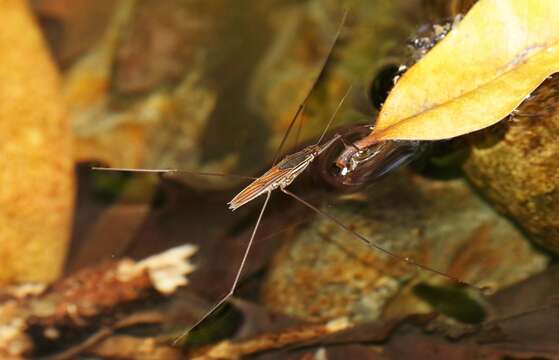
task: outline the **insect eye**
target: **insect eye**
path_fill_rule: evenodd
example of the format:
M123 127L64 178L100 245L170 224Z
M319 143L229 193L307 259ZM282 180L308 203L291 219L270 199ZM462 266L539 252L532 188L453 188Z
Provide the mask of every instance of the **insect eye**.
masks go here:
M398 65L394 64L389 64L381 68L373 80L370 86L369 90L369 94L370 100L376 109L380 110L390 91L394 85L394 78L400 73Z

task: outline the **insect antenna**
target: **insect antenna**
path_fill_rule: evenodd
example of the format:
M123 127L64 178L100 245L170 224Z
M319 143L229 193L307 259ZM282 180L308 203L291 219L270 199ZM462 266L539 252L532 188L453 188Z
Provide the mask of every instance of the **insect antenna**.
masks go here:
M300 137L302 132L303 124L305 119L304 114L301 114L300 120L298 122L297 133L296 131L295 139L293 145L294 149L299 143Z
M401 256L376 244L366 237L347 226L333 216L319 209L315 206L295 194L284 188L281 188L281 191L314 211L318 214L328 219L337 225L345 231L351 234L359 239L367 245L395 259L416 267L428 272L444 277L454 282L458 285L474 289L481 294L485 294L487 290L482 287L478 287L470 283L466 282L446 273L421 264L410 258L405 256Z
M257 231L261 222L263 215L268 204L272 192L268 191L264 203L261 209L256 223L254 227L249 240L247 246L236 274L235 278L231 287L227 294L207 311L203 316L174 340L175 345L182 339L186 336L195 328L199 325L219 308L223 304L232 297L239 281L247 259L254 239Z
M341 20L339 25L335 36L329 48L325 59L318 74L314 80L309 91L303 100L299 105L283 137L273 159L273 166L277 163L281 155L283 148L288 137L295 123L304 109L313 91L322 77L323 77L326 70L328 64L332 57L333 51L342 31L346 21L349 9L346 9Z
M156 169L134 168L126 168L104 167L95 167L91 167L92 170L101 171L129 172L146 173L156 173L171 174L175 173L180 174L180 173L197 175L208 176L230 177L254 180L258 178L254 177L227 173L209 172L204 172L184 170L172 169Z

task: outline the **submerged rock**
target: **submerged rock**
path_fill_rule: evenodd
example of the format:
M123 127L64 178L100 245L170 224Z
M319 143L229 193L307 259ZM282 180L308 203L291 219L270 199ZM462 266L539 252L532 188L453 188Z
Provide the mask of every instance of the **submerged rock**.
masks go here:
M449 274L471 284L499 289L541 271L547 265L547 257L536 251L518 230L483 201L461 180L445 182L428 180L400 173L392 176L363 192L338 198L338 203L323 204L321 208L378 245L399 255L411 257L419 263ZM355 237L324 218L317 216L311 223L291 236L276 256L263 289L265 303L274 310L309 320L321 320L347 316L355 320L368 320L394 315L427 311L432 308L415 295L414 287L425 282L437 286L448 284L448 279L413 267L368 247Z
M559 144L557 140L559 133L559 77L555 76L547 81L527 99L509 119L480 135L476 140L464 168L469 179L498 209L509 216L524 228L538 244L559 255Z

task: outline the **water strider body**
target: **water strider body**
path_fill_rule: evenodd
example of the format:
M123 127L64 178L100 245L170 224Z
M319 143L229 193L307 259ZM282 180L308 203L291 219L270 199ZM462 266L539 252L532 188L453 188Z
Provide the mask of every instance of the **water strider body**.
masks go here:
M342 137L338 133L334 137L322 145L318 144L311 145L293 154L287 156L281 161L238 193L228 204L230 209L234 210L262 195L270 192L279 188L283 191L288 186L310 165L313 160Z

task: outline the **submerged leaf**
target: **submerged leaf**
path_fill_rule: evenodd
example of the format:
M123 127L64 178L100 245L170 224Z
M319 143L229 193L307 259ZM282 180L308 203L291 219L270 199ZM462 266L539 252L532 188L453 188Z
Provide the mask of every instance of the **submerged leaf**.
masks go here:
M0 283L37 282L50 282L60 275L64 261L71 230L74 195L74 181L72 135L63 100L60 94L60 82L59 75L26 1L0 1L0 135L0 230Z
M559 2L555 0L480 0L457 26L421 60L404 74L388 97L380 113L374 130L369 136L358 143L358 147L366 147L383 140L407 139L412 140L437 140L455 137L479 130L494 124L508 115L548 77L559 70L559 24L556 20L559 16Z

